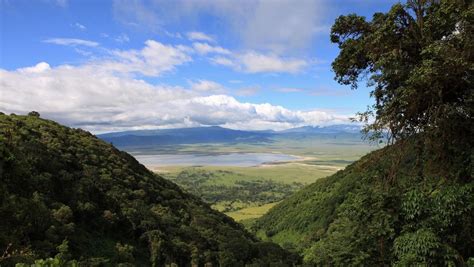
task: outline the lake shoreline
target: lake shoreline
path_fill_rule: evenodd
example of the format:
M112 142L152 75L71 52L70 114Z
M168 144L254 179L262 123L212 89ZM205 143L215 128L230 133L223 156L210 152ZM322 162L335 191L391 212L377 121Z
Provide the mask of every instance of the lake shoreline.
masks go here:
M218 155L206 156L202 156L198 154L187 155L179 154L158 154L152 155L148 154L144 155L134 155L135 159L150 169L157 169L169 166L183 166L181 167L204 166L253 167L257 167L263 165L268 165L291 162L299 162L307 159L305 157L280 153L262 153L256 152L252 153L246 152L245 153L240 152L236 153L223 153Z

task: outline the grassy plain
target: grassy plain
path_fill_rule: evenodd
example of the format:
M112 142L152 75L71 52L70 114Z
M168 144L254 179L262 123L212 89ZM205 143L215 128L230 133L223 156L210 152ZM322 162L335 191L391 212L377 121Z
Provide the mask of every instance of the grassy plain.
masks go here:
M241 221L249 219L252 219L260 217L264 214L271 208L277 204L279 202L272 202L274 203L270 203L259 206L251 207L244 208L236 211L226 213L235 220L237 221Z
M279 201L296 191L320 178L331 175L377 147L353 138L318 138L278 139L270 143L244 144L206 144L182 145L175 149L180 153L207 153L211 154L228 153L280 153L298 156L298 160L287 162L272 163L249 167L223 166L148 166L148 167L180 185L186 190L201 197L216 209L225 213L236 220L248 224L254 219L264 214Z

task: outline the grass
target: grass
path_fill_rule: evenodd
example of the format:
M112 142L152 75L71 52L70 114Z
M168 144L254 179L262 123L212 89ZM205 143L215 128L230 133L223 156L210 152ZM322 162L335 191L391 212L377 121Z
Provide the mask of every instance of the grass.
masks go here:
M157 171L165 177L176 182L175 178L183 171L194 172L207 172L212 173L211 178L206 180L202 185L211 186L226 186L231 187L236 186L237 181L248 181L269 180L274 182L286 184L294 186L294 192L306 184L310 184L318 179L332 174L346 165L340 162L324 162L324 164L305 164L304 162L290 163L252 167L216 166L185 167L181 166L174 166L160 167ZM224 212L235 220L241 222L245 225L251 225L252 221L248 220L258 218L264 214L277 203L254 202L242 201L235 199L235 201L220 201L216 203L211 203L214 209ZM274 193L269 190L269 194Z
M329 175L346 166L342 164L336 165L310 165L302 163L287 163L285 164L267 165L252 167L218 166L198 166L194 167L176 166L170 166L154 168L155 171L165 176L175 176L184 170L188 170L192 169L218 173L218 178L207 182L217 185L232 185L237 181L244 180L251 181L259 179L265 179L288 184L297 183L308 184L313 182L318 179Z
M331 175L356 160L370 151L379 148L352 138L345 138L336 137L320 139L316 138L277 139L269 143L247 144L202 144L182 145L174 147L152 148L147 152L159 154L161 149L164 153L203 154L236 153L279 153L293 155L300 157L298 161L276 163L250 167L222 166L169 166L161 167L147 166L165 177L180 184L176 179L181 172L185 171L194 173L207 174L208 178L201 181L195 186L205 186L207 191L214 186L218 191L222 186L240 188L238 183L242 181L251 182L265 180L291 185L294 191L323 177ZM240 199L211 202L213 208L224 212L231 217L245 225L251 225L254 220L264 214L278 202L265 201L251 202ZM274 193L269 190L268 194Z
M279 202L274 202L276 203L270 203L259 206L253 207L249 207L241 209L240 210L226 213L226 215L230 216L231 217L236 221L240 221L257 218L261 217L264 214L271 208Z

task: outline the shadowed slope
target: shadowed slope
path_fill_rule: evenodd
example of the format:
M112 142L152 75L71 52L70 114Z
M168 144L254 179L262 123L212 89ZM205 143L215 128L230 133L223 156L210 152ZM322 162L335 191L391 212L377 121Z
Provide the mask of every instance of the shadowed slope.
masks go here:
M472 163L467 157L456 165L436 163L433 153L423 149L419 139L414 138L373 152L333 175L319 180L281 202L259 219L254 227L258 236L272 240L289 249L294 249L304 256L306 262L322 265L346 266L353 265L374 266L397 263L404 266L420 264L437 265L453 264L462 265L474 254L474 185L472 179Z

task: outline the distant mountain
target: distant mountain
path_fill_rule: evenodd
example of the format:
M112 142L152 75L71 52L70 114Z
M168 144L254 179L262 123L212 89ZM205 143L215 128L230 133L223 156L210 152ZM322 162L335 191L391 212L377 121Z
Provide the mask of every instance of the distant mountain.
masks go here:
M317 136L324 138L337 136L341 136L360 139L360 134L361 126L345 124L340 125L324 126L325 127L315 126L306 126L279 131L268 130L252 131L237 130L229 129L217 126L168 129L142 130L109 133L98 135L98 137L119 147L140 146L167 145L209 143L254 143L271 142L275 137L286 138L297 138Z
M178 128L176 129L142 130L110 133L98 135L98 137L119 147L130 146L157 145L187 144L206 143L221 143L244 142L270 142L271 133L267 132L261 132L234 130L220 127L218 126L212 126L210 127Z
M356 142L362 141L363 137L361 131L362 127L357 125L341 124L342 125L320 126L306 126L279 131L276 137L280 139L290 139L299 140L303 139L320 140L339 140L333 142L339 142L342 140Z
M341 125L320 126L306 126L295 128L293 128L281 131L278 133L306 133L323 134L346 133L352 133L356 134L360 133L362 127L358 125L346 124L339 124Z

